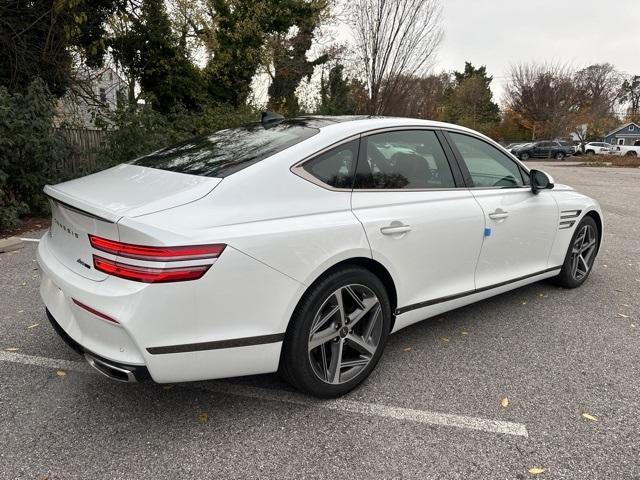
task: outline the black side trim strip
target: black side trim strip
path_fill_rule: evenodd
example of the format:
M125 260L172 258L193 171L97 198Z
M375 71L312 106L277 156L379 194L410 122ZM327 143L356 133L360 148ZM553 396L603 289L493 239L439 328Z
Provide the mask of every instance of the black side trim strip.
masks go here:
M561 269L563 266L557 266L513 279L484 287L460 293L434 299L398 308L395 313L397 315L413 310L429 306L454 300L464 297L500 287L542 274Z
M284 340L285 333L278 334L239 338L226 340L187 344L154 347L146 348L150 354L163 354L180 353L219 349L243 347L280 342Z
M92 213L81 209L59 200L50 195L44 193L45 196L55 203L59 204L68 209L92 218L100 220L109 223L116 223L111 220L105 218Z

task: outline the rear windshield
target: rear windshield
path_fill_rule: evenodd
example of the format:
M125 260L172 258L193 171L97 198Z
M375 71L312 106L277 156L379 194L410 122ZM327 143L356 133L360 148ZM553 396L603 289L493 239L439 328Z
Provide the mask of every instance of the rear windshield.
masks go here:
M188 174L211 177L225 177L286 149L318 133L319 129L311 127L300 121L288 120L278 124L265 126L259 123L218 131L214 133L193 138L173 146L162 149L132 161L131 164Z

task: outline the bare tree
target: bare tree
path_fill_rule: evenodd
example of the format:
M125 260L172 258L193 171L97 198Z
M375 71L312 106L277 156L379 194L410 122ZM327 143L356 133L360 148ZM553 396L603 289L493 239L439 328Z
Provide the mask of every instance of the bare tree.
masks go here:
M543 136L552 138L569 133L576 126L576 119L580 106L580 96L573 79L573 73L567 66L556 64L520 64L512 67L510 80L506 89L506 105L521 118L522 124L531 131L533 139Z
M607 63L591 65L576 72L574 78L575 87L578 95L579 109L574 128L574 132L582 144L592 138L600 138L618 122L614 112L614 107L619 100L622 77L613 65Z
M580 93L582 106L588 108L593 115L602 116L610 114L619 98L621 85L623 80L620 74L613 65L607 63L591 65L576 72L575 77L575 81L576 87Z
M627 107L627 117L629 121L637 122L640 121L640 75L634 75L624 80L624 81L620 89L620 98L619 100L621 104Z
M435 53L443 37L442 24L442 10L439 0L353 0L348 18L351 25L355 42L356 56L364 78L368 93L368 114L385 114L392 108L395 97L402 96L413 83L407 80L423 75L428 71Z
M395 99L384 114L405 117L422 118L436 120L441 120L448 92L452 85L451 75L447 73L443 72L442 73L429 75L422 77L407 77L402 79L402 84L406 87L393 98Z

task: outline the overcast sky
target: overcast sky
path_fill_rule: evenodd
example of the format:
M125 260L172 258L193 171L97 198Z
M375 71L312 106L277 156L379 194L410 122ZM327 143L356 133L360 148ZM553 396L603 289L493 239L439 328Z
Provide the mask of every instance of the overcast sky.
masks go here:
M576 67L605 62L613 63L621 72L640 74L640 0L441 0L444 10L444 27L445 37L438 54L436 70L462 70L465 59L476 65L486 65L489 73L494 75L493 93L499 101L512 63L538 61L569 63Z

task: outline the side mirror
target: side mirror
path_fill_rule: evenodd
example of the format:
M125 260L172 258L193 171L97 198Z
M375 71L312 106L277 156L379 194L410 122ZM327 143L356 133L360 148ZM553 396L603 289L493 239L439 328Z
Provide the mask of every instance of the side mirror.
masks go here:
M548 189L552 189L554 186L554 181L552 177L543 171L533 169L530 172L531 185L531 189L534 194L538 194L541 190Z

